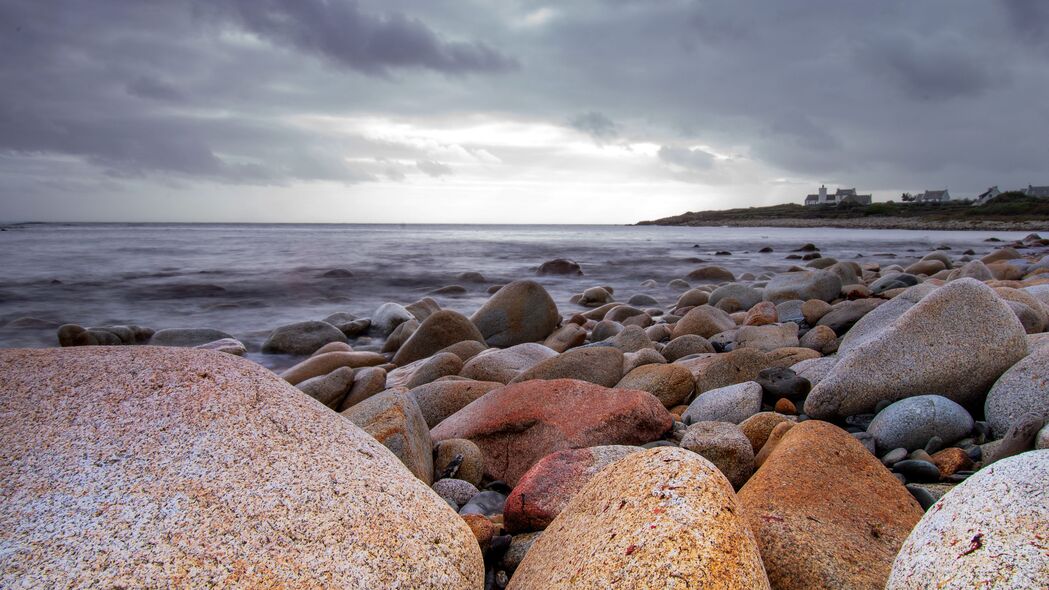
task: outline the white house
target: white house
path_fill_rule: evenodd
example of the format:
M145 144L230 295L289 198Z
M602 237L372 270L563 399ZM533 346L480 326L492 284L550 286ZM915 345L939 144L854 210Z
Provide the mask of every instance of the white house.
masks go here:
M984 192L977 196L972 206L978 206L985 205L996 197L1001 194L1001 192L996 185L988 189Z
M807 195L805 201L805 206L826 205L838 205L844 203L852 203L864 205L869 205L872 201L872 195L858 195L855 188L845 189L839 188L833 194L829 194L825 186L821 186L816 194Z
M922 203L935 203L947 202L951 200L951 197L948 190L944 189L945 190L927 190L923 193L916 195L915 202Z

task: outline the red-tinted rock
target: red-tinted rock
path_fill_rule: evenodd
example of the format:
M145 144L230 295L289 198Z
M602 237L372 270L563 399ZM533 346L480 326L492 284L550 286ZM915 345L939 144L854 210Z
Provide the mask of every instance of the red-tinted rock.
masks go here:
M514 485L529 468L548 454L565 449L618 444L637 445L656 440L672 426L672 418L657 398L648 392L607 388L578 380L560 379L551 381L535 380L513 384L493 391L471 403L436 426L431 432L434 442L454 438L466 438L477 444L484 456L486 476Z
M507 499L504 511L504 525L510 533L543 530L560 513L572 498L594 475L607 466L631 453L643 450L640 446L610 445L559 451L546 456L527 471Z

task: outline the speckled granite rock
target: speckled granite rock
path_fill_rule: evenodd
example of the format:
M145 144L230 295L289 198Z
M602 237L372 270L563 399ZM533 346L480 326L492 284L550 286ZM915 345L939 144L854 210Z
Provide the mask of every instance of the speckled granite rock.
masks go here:
M508 590L581 590L619 588L704 588L760 590L769 586L753 536L739 515L738 503L727 480L705 459L684 449L658 448L629 455L598 473L572 500L530 548L511 579Z
M542 341L556 329L560 318L557 307L553 300L542 286L532 280L518 280L503 286L476 312L470 318L480 331L489 346L506 347L527 342Z
M432 444L426 420L417 402L409 393L398 390L387 390L350 407L341 414L366 432L393 452L412 473L429 485L433 479L433 463Z
M694 390L695 384L690 372L682 366L673 364L646 364L633 369L618 382L615 387L619 389L630 389L647 391L653 394L663 403L664 407L671 408L683 403Z
M995 436L1001 438L1018 419L1028 413L1036 413L1049 420L1049 348L1036 350L1005 372L993 385L985 401L985 414Z
M1049 450L1026 452L997 462L980 471L944 495L925 515L907 538L894 562L886 590L937 588L948 589L993 588L997 590L1017 590L1044 587L1049 577L1049 488Z
M746 382L703 392L690 404L687 411L681 416L686 423L706 421L721 421L739 424L761 410L763 391L761 385L753 381Z
M881 590L889 574L893 558L909 532L922 516L922 509L900 482L858 441L843 430L825 422L812 420L799 423L790 428L765 462L739 492L739 500L744 514L757 539L772 586L779 589L839 588Z
M832 419L872 411L881 400L893 401L930 392L937 392L958 403L969 406L976 404L999 376L1028 353L1026 335L1014 313L991 288L973 279L960 279L939 288L923 298L884 329L846 353L839 351L840 360L830 372L811 392L805 402L805 413L818 419Z
M924 448L932 436L939 437L943 444L950 445L969 434L974 424L973 418L962 406L942 396L936 395L921 395L894 402L877 414L866 430L874 437L879 453L884 453L897 448L905 448L909 451Z
M0 415L0 496L0 588L74 587L377 588L481 588L483 577L482 556L469 529L444 501L410 474L390 452L349 422L252 362L217 352L141 347L0 351Z
M464 377L481 381L497 381L505 384L509 382L521 372L530 368L541 361L558 356L557 352L546 346L536 343L523 343L504 349L490 349L474 357L467 362L460 373ZM570 324L581 329L578 325Z

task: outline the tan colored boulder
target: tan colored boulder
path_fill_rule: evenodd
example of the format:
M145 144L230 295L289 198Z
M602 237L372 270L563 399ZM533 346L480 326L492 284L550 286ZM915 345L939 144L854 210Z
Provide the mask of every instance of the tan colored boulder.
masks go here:
M631 454L600 472L588 482L531 546L510 580L509 590L574 590L668 588L716 588L722 590L758 590L770 588L752 534L739 515L739 508L730 484L708 461L690 451L674 448L658 448Z
M736 323L725 311L708 305L702 305L692 309L673 325L673 338L691 334L708 338L716 334L735 327Z
M780 423L791 421L788 417L775 412L760 412L748 418L739 424L741 429L750 442L755 453L759 451L766 442L774 428Z
M452 310L440 310L429 315L397 351L392 361L398 365L403 365L429 357L444 348L463 341L473 341L484 342L484 337L474 324L466 317Z
M738 493L742 511L756 537L772 587L777 589L844 588L860 590L882 590L885 586L893 560L907 536L924 513L922 509L903 485L858 441L844 430L825 422L810 420L792 427L763 465Z
M691 372L696 383L696 393L700 394L707 391L756 379L760 371L768 366L766 354L759 350L751 348L744 348L725 353L716 353L700 354L693 358L678 361L674 363L683 366Z
M349 408L341 414L351 421L393 452L413 474L428 485L432 483L433 468L432 444L426 422L417 404L408 394L391 390L372 397Z
M624 356L621 350L611 347L602 346L572 349L557 356L539 362L518 374L510 383L516 383L538 379L552 380L559 379L572 379L590 382L607 387L612 387L619 382L623 375Z
M742 325L747 326L759 326L763 325L774 324L778 322L778 316L775 304L771 302L764 301L758 303L749 310L744 317Z
M357 368L380 365L386 362L386 358L380 354L372 352L331 352L310 357L281 373L281 377L291 384L296 385L310 378L328 374L341 367Z
M459 375L480 381L497 381L503 383L508 383L522 371L529 369L540 362L557 356L557 352L544 345L533 343L523 343L504 349L490 349L468 361ZM582 328L574 324L567 324L581 330Z
M760 468L776 448L782 439L795 424L795 422L790 421L786 421L775 424L757 453L755 457L755 466Z
M354 371L354 381L349 391L341 401L337 409L341 412L370 397L385 390L387 375L385 369L378 367L366 367Z
M470 319L478 328L489 346L506 347L527 342L541 341L548 337L558 325L560 318L556 304L542 286L532 280L519 280L508 284L499 289Z
M409 473L393 454L355 426L254 363L223 353L135 346L125 347L0 351L0 413L13 419L0 421L0 526L4 541L0 587L95 588L139 587L220 588L402 588L475 590L483 586L483 559L470 530L438 495Z
M417 403L429 428L432 428L448 417L487 393L505 385L501 383L488 381L458 380L435 381L412 389L409 394Z
M666 408L671 408L683 403L687 399L694 389L695 385L691 372L679 365L671 364L646 364L633 369L616 384L616 388L648 391L657 397Z
M556 352L564 352L569 349L580 345L585 342L587 334L586 330L582 327L573 323L568 323L558 329L545 339L543 344Z

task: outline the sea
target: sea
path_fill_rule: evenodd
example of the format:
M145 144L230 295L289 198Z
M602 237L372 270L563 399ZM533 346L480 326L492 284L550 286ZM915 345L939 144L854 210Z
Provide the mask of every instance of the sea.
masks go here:
M443 307L470 314L487 299L489 287L525 277L538 281L550 292L563 314L585 310L568 300L590 286L611 286L618 301L643 292L669 307L681 293L667 284L701 265L718 264L738 274L780 272L802 262L785 258L805 243L814 243L825 257L905 266L938 247L955 257L970 249L981 256L1001 244L985 241L992 237L1007 241L1024 237L1024 232L562 225L365 225L34 223L0 225L0 347L56 347L56 327L65 323L95 326L135 324L152 328L207 327L227 331L256 352L273 327L344 311L364 318L385 301L407 304L429 295ZM576 260L585 274L571 277L536 276L540 263L557 258ZM430 292L449 285L462 285L465 294L434 295ZM457 277L464 272L482 273L484 282L464 282ZM362 349L375 349L382 343L366 337L359 344ZM640 286L653 279L657 287Z

